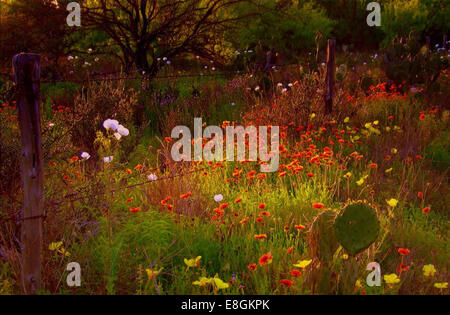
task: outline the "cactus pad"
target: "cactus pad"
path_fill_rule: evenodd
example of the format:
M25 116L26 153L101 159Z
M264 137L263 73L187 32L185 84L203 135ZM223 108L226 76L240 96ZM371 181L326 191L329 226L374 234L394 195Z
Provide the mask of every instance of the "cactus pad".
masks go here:
M344 249L351 255L355 255L367 248L376 240L379 232L379 221L375 210L367 204L360 202L351 204L342 209L336 217L334 224L334 228L337 239Z
M312 225L311 229L310 246L312 250L313 255L317 257L322 263L327 263L332 261L333 256L339 245L333 227L334 222L336 214L335 212L330 210L324 212L317 216Z

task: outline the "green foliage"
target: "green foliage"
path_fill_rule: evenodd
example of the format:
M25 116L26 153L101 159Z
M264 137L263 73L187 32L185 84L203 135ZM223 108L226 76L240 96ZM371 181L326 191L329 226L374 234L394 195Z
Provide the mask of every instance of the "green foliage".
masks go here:
M439 137L436 138L425 148L426 156L430 160L434 167L438 169L443 171L447 170L450 166L450 146L448 140L450 136L450 132L447 131L442 133Z
M424 84L429 88L436 81L441 71L448 67L448 58L441 58L446 52L431 51L425 46L420 44L419 38L415 34L410 34L406 40L405 44L400 43L398 38L394 39L390 45L385 49L384 68L387 76L396 83L399 84L405 81L409 84L413 84L417 83Z
M342 209L340 213L336 217L334 226L337 238L344 249L351 255L355 255L367 248L376 240L379 232L379 223L376 212L373 208L366 204L361 202L348 205Z
M237 34L232 34L230 41L234 43L236 47L243 49L250 48L256 48L259 44L266 49L271 49L276 52L279 52L283 58L296 60L300 54L306 50L311 50L315 45L315 36L319 30L325 39L331 31L334 24L331 20L326 17L323 11L314 7L310 2L300 6L294 3L267 1L262 1L256 16L245 20L243 26ZM255 56L260 62L265 62L265 52L262 52L261 56ZM254 10L253 6L245 8L251 12Z
M443 34L447 34L449 29L448 18L450 14L450 7L447 0L391 0L386 3L382 10L382 23L381 28L385 34L384 44L388 43L397 36L402 37L406 37L412 32L420 34L423 39L425 35L434 37L441 39Z

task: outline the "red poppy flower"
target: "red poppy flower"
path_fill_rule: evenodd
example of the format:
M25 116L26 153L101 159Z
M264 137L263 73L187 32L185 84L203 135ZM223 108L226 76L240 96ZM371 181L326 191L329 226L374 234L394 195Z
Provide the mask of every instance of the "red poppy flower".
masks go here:
M138 207L134 208L130 208L129 211L133 213L136 213L140 211L140 208Z
M267 206L263 203L262 203L261 204L260 203L258 207L259 209L263 209Z
M242 201L242 197L238 197L235 199L235 203L238 203Z
M291 254L293 250L293 247L290 247L286 252L287 254Z
M291 280L286 279L282 279L281 278L280 283L290 288L292 285L293 281Z
M293 226L296 228L294 229L301 230L305 229L305 226L300 224L298 225Z
M422 209L423 214L424 213L428 213L431 209L430 207L424 207L426 208Z
M301 272L298 270L295 269L291 271L291 276L296 277L297 277L301 276Z
M230 205L227 203L222 203L219 207L220 210L222 210L228 207Z
M399 248L398 251L399 254L405 256L409 254L410 252L410 250L409 249Z
M407 271L409 268L409 266L402 264L400 264L398 268L398 270L399 274L400 272Z
M419 118L420 120L424 120L426 116L425 114L421 114Z
M313 173L308 173L307 176L311 178L315 176L314 175Z
M263 217L266 216L270 216L270 213L267 211L263 211L259 213L259 216Z
M320 209L324 207L324 204L320 203L314 203L313 206L313 208L318 209Z
M423 193L419 191L417 194L418 198L422 199L423 197Z
M262 255L259 260L259 264L262 265L260 266L268 264L272 262L272 257L271 253L267 253L267 254Z
M172 197L168 197L166 198L161 201L161 205L164 206L171 198Z
M249 270L253 271L257 269L257 266L254 262L253 264L249 264L248 267Z

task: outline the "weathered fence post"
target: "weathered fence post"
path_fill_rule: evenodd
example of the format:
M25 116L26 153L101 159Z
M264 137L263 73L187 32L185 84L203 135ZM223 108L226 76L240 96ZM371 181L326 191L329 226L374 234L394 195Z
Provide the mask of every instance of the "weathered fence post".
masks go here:
M443 35L443 49L446 50L447 50L447 44L448 38L447 40L447 35Z
M325 112L328 114L332 112L333 102L333 94L335 82L335 55L336 41L328 39L328 43L327 48L326 79L326 83L325 106Z
M43 195L42 154L40 116L40 55L22 53L14 56L13 60L14 74L14 79L17 89L16 99L18 110L19 125L21 133L22 154L21 159L21 173L23 193L23 211L21 225L22 289L24 294L35 294L41 285L41 255L42 239Z

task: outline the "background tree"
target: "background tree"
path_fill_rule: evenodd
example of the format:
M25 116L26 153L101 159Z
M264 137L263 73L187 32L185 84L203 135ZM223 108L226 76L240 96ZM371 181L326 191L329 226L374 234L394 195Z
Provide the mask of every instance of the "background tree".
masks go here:
M50 76L59 77L59 58L68 54L72 51L77 38L73 36L76 29L69 27L66 22L66 18L67 14L66 7L67 0L61 0L58 2L51 0L24 0L6 1L2 0L2 13L0 39L0 60L3 65L10 65L12 56L20 52L35 52L43 54L42 62L44 74L47 70Z
M121 59L128 73L134 65L139 71L143 71L150 76L154 76L163 65L162 58L171 58L186 53L193 53L207 58L216 60L220 63L221 57L215 44L217 40L223 36L225 30L231 28L233 23L244 16L237 14L230 14L231 7L246 0L142 0L95 0L83 2L82 17L82 22L90 28L99 29L106 33L121 50Z

